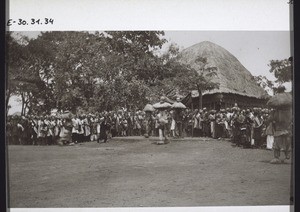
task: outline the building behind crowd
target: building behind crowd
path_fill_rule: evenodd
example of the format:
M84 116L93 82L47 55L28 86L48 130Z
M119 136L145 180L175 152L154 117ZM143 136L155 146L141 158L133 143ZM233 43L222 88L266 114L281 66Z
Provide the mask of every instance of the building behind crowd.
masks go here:
M179 61L184 64L188 64L193 68L201 72L209 70L213 70L216 74L212 79L213 82L219 83L219 88L209 91L203 91L202 106L211 109L218 109L232 107L236 102L240 108L259 107L264 107L268 99L268 95L265 90L258 85L251 74L238 60L238 59L225 49L211 42L205 41L200 43L199 43L185 49L180 53ZM199 100L199 94L196 90L191 92L181 101L190 108L198 108ZM206 63L199 62L199 58L206 59Z

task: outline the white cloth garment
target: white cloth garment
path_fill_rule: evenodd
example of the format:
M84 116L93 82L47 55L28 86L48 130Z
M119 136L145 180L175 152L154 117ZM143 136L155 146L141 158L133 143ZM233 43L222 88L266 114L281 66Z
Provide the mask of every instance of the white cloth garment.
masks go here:
M176 123L174 119L172 119L170 130L175 130L175 125Z
M267 147L265 148L270 149L274 148L273 147L274 140L274 136L272 135L267 135Z

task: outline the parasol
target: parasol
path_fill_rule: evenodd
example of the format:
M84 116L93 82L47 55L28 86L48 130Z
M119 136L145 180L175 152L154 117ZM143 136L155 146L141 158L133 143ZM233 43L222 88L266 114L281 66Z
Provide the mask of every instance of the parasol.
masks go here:
M61 118L64 119L70 119L72 116L71 112L67 111L65 111L62 115L61 113Z
M155 111L155 107L154 109L153 105L149 104L147 104L143 110L143 111L147 112L151 112Z
M175 102L174 104L173 102L172 108L175 109L185 109L186 107L183 103L179 102Z
M21 112L16 112L11 115L13 116L21 116Z
M160 101L162 102L166 102L172 104L175 102L166 96L161 96Z
M156 109L166 109L171 107L172 105L170 103L164 102L159 102L157 103L156 103L152 106Z
M216 109L215 111L214 109L210 111L213 115L214 114L216 113Z
M267 103L268 106L277 108L281 107L285 107L292 106L292 95L289 93L279 93L272 97L271 98Z

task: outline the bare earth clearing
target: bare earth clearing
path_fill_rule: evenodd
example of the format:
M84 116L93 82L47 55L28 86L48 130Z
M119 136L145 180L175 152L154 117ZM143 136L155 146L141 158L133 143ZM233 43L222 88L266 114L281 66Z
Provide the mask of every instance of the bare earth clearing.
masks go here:
M186 138L182 140L175 140L168 144L159 146L154 144L155 138L147 139L140 137L132 137L128 138L116 138L105 144L98 144L94 142L90 142L79 145L62 147L56 146L9 146L9 177L10 193L9 198L11 208L22 207L131 207L198 206L257 205L289 205L291 166L290 161L286 164L273 165L268 163L273 155L272 151L257 149L244 149L232 147L230 142L223 140L218 140L199 138Z

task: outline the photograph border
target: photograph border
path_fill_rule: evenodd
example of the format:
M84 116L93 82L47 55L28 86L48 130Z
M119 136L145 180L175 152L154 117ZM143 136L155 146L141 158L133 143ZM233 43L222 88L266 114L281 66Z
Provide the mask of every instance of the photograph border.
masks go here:
M1 149L0 155L4 155L4 158L7 151L6 146L4 141L4 147L5 148ZM295 97L297 97L296 96L295 89L296 91L299 85L296 84L298 83L294 83L294 92L293 90ZM295 98L295 106L294 109L298 108L297 105L299 105L297 98ZM297 119L298 121L299 116L297 114L296 110L294 110L295 112L295 124ZM298 151L297 144L295 144L295 154ZM295 70L298 65L299 67L297 60L295 60ZM5 94L5 83L4 83L3 83L3 87L0 88L3 89L3 90ZM43 2L43 7L47 7L47 3ZM5 120L4 123L2 121L3 126L2 129L5 129ZM295 82L297 77L298 76L296 72L295 74ZM297 52L297 48L295 46L294 52ZM298 138L297 133L300 133L296 130L295 129L296 135ZM5 9L3 8L7 8L8 7L3 6L5 7L1 7L4 11ZM25 30L21 28L19 29L17 30L23 31ZM2 150L4 149L5 154L1 154L2 153ZM30 11L34 13L37 12L38 14L38 11L34 11ZM2 77L0 78L5 80L5 74L4 77ZM19 209L15 211L21 211L21 209ZM49 31L50 31L54 30L50 28ZM291 24L289 24L289 27L291 27ZM69 24L73 22L71 21L70 21ZM1 164L2 167L3 163L3 161ZM5 168L6 170L6 166L4 164ZM3 117L5 117L5 112L4 115ZM5 110L4 106L3 104L3 107ZM35 9L37 8L32 7ZM29 29L27 28L28 29L24 31L26 31ZM13 31L15 31L16 30L11 30ZM66 0L62 1L65 2L65 1ZM61 3L62 5L64 4L62 3ZM7 6L9 4L5 5ZM5 13L1 13L4 14L6 14ZM297 179L297 177L294 178ZM59 211L56 209L55 209L55 210ZM244 3L245 5L245 0ZM36 29L35 27L35 29L34 32ZM4 120L6 119L1 119ZM5 175L4 178L5 180ZM5 186L7 189L6 185ZM32 0L31 2L33 2ZM7 12L7 10L5 11ZM10 30L12 29L8 29ZM5 64L4 62L3 64ZM1 74L3 74L2 72ZM4 82L6 81L4 80ZM4 109L3 111L5 111ZM295 158L297 158L296 156ZM11 11L11 8L10 9ZM7 14L9 13L6 13ZM292 32L291 33L292 35ZM3 49L4 51L4 48ZM296 162L296 159L295 160ZM7 201L6 202L7 204ZM2 204L1 205L2 207Z

